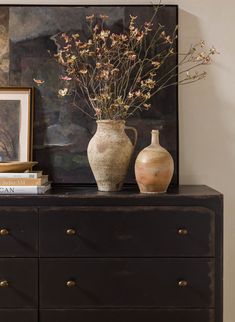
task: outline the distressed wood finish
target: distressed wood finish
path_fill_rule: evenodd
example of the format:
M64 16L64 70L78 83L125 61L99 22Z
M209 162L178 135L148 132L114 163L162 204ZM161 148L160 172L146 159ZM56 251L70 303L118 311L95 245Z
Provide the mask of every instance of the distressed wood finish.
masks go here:
M38 312L37 310L33 310L11 309L12 310L6 309L0 309L0 321L3 322L38 322Z
M210 257L215 255L215 241L214 234L215 212L203 207L146 206L144 207L81 207L49 208L40 210L40 256L45 257L85 257L139 257L163 257L176 256L183 257L187 256L194 257ZM68 229L74 229L74 234L68 235ZM180 234L184 228L186 234Z
M40 265L40 302L42 308L98 307L176 307L180 308L185 307L195 308L202 307L207 308L214 307L214 261L206 259L92 259L42 259ZM77 285L73 287L67 287L66 282L70 280L75 281ZM183 287L179 286L180 280L187 280L188 286Z
M11 234L1 234L0 239L0 281L9 280L9 287L0 287L0 320L4 322L78 322L138 322L142 321L181 322L222 322L223 240L223 198L221 194L207 186L182 186L171 189L168 194L156 195L139 194L136 187L130 187L119 193L108 193L98 192L93 187L62 187L56 188L44 195L30 196L12 196L0 195L0 228L8 228ZM73 286L74 279L78 285ZM38 290L38 279L41 285ZM67 281L71 281L68 288Z
M38 210L34 208L30 209L31 208L5 207L0 207L0 257L32 257L37 256L38 250ZM6 231L6 233L1 235L2 230Z
M37 307L38 303L37 301L38 295L38 267L36 259L0 259L0 277L1 281L7 281L8 285L7 287L0 287L0 308L30 308Z
M84 309L80 310L43 310L40 312L41 322L50 322L54 321L59 322L76 322L80 321L93 322L97 321L104 322L162 322L215 322L214 310L181 310L173 309L167 310L145 309L112 309L106 310L98 309L100 310L92 309Z

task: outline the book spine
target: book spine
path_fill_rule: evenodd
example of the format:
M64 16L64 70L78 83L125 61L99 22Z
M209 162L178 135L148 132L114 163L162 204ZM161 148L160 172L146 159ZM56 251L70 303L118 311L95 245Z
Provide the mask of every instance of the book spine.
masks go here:
M38 173L0 173L0 178L28 178L37 179L39 177Z
M41 178L36 178L38 179L30 178L0 178L0 186L36 186L34 185L39 186L45 184L48 180L48 176L44 176Z
M38 186L0 186L0 194L38 194L39 192Z
M0 194L6 194L10 195L19 194L43 194L51 188L51 184L49 182L48 184L41 186L0 186Z

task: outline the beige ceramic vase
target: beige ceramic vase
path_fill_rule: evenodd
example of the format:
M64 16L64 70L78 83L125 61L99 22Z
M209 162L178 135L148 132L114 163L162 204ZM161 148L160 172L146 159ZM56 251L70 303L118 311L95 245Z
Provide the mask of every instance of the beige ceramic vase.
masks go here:
M141 151L137 157L135 165L135 173L137 182L141 193L162 193L166 192L172 178L174 170L174 165L173 160L169 152L165 149L159 144L159 130L152 130L152 140L150 145Z
M98 191L120 191L123 185L125 177L126 176L130 161L137 139L137 132L135 128L125 126L125 121L106 120L97 121L97 131L90 141L87 150L89 162L98 187ZM135 137L135 141L133 145L124 131L128 129L134 131Z

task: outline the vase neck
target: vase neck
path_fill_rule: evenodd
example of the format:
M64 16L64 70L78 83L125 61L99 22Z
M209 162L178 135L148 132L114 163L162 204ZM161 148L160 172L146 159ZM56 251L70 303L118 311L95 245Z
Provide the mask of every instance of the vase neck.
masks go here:
M98 131L113 131L124 132L125 124L125 122L123 121L103 120L105 121L97 121L98 129Z
M159 145L159 131L157 130L152 130L151 135L151 145Z

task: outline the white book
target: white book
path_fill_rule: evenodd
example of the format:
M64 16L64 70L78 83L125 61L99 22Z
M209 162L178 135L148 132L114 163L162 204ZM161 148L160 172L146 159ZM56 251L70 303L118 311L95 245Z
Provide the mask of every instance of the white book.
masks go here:
M16 173L8 172L10 173L4 172L5 173L0 173L0 178L31 178L36 179L42 177L42 171L34 171L32 172L28 172Z
M0 186L0 194L6 194L10 195L19 194L43 194L50 189L51 189L51 184L46 184L48 185L38 186Z

